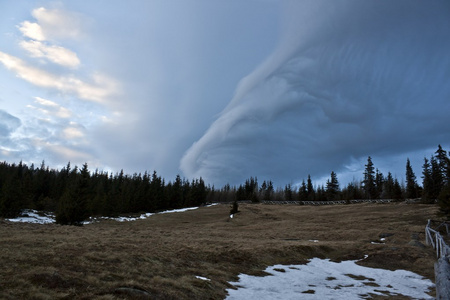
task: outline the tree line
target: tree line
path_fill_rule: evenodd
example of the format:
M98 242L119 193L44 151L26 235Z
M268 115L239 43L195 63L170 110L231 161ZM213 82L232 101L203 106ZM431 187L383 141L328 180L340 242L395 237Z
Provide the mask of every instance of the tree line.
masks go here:
M343 200L366 199L415 199L420 198L427 203L433 203L438 199L445 200L450 189L450 159L446 151L439 145L437 150L429 159L425 157L424 160L422 175L422 186L419 185L417 178L412 168L409 158L406 159L405 178L405 182L399 182L389 171L386 176L375 167L371 157L368 157L363 174L363 180L351 182L341 189L336 173L332 171L329 179L322 185L313 185L310 175L296 189L290 184L285 185L284 189L280 189L274 190L272 181L264 181L259 188L257 178L251 178L237 188L236 194L238 199L256 200L261 199L265 200L302 201L324 201Z
M389 172L385 175L375 168L371 156L368 157L363 174L363 180L351 182L341 189L337 175L333 170L326 184L315 186L309 176L296 187L291 184L275 188L272 180L264 181L259 185L257 177L252 177L237 187L228 184L219 189L205 184L202 178L189 181L178 176L172 181L167 182L155 172L151 173L127 175L122 171L115 174L99 171L90 172L86 163L80 168L69 163L60 170L50 169L43 161L40 167L28 166L21 162L17 164L0 163L0 217L15 217L25 208L55 212L57 223L77 225L90 216L113 216L144 212L151 212L195 206L213 202L232 202L240 200L250 200L255 203L262 200L283 201L322 201L368 199L409 199L420 198L427 203L434 203L438 198L442 213L450 217L450 165L448 153L439 145L437 151L429 158L424 158L421 187L417 182L417 178L407 158L405 171L406 181L401 183Z
M155 171L150 175L147 171L143 174L125 175L123 171L115 174L96 171L91 173L85 163L80 170L77 166L72 168L69 162L62 170L51 169L43 163L36 169L33 164L29 167L21 162L17 164L9 164L4 162L0 164L0 217L15 217L26 208L55 212L57 223L63 224L78 225L84 220L91 216L113 216L143 212L154 212L169 209L174 209L202 205L206 200L208 190L202 178L189 181L177 176L175 180L167 183Z

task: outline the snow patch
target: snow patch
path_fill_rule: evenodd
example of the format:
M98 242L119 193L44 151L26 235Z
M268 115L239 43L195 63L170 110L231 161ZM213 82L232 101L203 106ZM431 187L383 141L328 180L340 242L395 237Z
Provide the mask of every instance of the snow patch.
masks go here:
M46 224L55 223L55 216L51 213L43 212L39 212L35 210L26 209L21 212L20 216L16 218L6 219L7 221L16 222L28 223L41 224Z
M27 209L22 211L20 216L16 218L6 219L7 221L16 222L30 223L39 224L46 224L55 223L55 218L54 214L46 212L40 212L35 210ZM157 213L144 213L137 217L126 217L122 216L118 217L91 217L87 220L82 223L86 225L101 221L102 220L112 220L120 222L134 221L139 220L145 219ZM160 212L158 214L172 213L183 212L200 208L198 207L191 207L189 208L177 209ZM212 206L217 204L213 204L205 206L208 207Z
M186 212L186 211L198 209L200 207L192 207L188 208L184 208L180 209L169 210L161 212L159 213L162 214L169 213Z
M385 244L386 238L380 238L380 240L378 242L372 241L371 244Z
M239 282L229 282L239 289L228 289L228 300L247 299L337 299L366 299L371 294L386 296L397 296L401 295L415 299L434 299L426 293L435 285L431 281L419 275L409 271L401 270L394 271L370 268L357 265L355 261L343 261L339 263L333 262L327 259L312 258L307 265L277 265L269 267L264 271L274 276L257 277L243 274L239 275Z
M206 281L210 281L210 279L205 277L199 276L195 276L196 278L202 280Z

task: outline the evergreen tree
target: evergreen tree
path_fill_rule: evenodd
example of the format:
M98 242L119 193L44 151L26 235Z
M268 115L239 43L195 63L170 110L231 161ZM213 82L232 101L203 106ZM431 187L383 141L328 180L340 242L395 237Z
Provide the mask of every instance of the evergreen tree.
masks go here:
M371 157L369 155L367 162L365 166L364 176L363 185L365 193L366 198L371 199L376 199L377 197L376 185L375 180L375 173L374 168Z
M293 193L292 189L291 184L287 184L285 187L284 191L284 195L285 201L293 201Z
M308 201L314 201L316 200L315 193L315 189L314 189L310 175L308 175L307 181L307 185Z
M261 196L264 201L265 199L265 194L267 190L267 184L265 180L264 180L259 190L260 198Z
M340 191L339 184L336 173L333 171L332 170L330 180L327 180L326 186L326 190L327 200L331 201L338 200L339 198L339 193Z
M392 198L396 200L400 200L404 198L403 195L402 189L400 184L396 178L394 179L393 192L393 196Z
M442 185L439 193L437 198L440 209L440 213L447 217L447 219L450 219L450 161L445 150L441 149L443 148L439 144L438 149L435 153L437 159L442 180Z
M244 188L245 194L245 198L247 199L241 199L244 200L250 200L253 202L257 202L259 201L257 193L258 193L258 185L257 178L250 177L250 179L246 180Z
M406 167L406 195L405 195L407 199L414 199L418 197L418 185L416 181L416 177L411 166L409 158L407 158Z
M424 163L422 167L423 168L422 175L423 180L422 184L423 188L422 195L422 200L425 202L430 202L433 200L432 195L433 184L432 179L431 166L428 159L424 157Z
M236 199L237 201L248 200L246 197L246 193L245 188L244 186L240 185L236 191Z
M377 169L376 168L375 182L376 198L380 198L382 194L383 189L384 181L385 180L383 174Z
M440 192L444 185L441 166L440 165L437 159L433 156L432 155L430 160L431 168L431 183L430 196L432 200L437 199L438 196Z
M301 186L299 190L298 196L298 200L301 201L308 201L308 194L307 187L305 181L306 180L303 180Z
M179 208L182 206L183 202L183 196L182 181L180 175L177 175L175 181L172 183L169 182L168 186L167 184L167 192L169 200L169 208Z
M441 146L442 145L438 145L438 148L435 153L439 171L440 175L440 176L442 179L442 185L444 185L446 183L448 167L448 162L447 151L443 150Z
M388 172L388 174L384 182L383 189L382 197L385 199L394 199L395 197L395 182L391 172Z
M89 180L90 176L87 163L85 163L80 173L81 174L73 174L75 178L72 184L68 187L66 191L60 200L58 208L56 212L56 222L63 225L82 225L82 222L88 217L87 210L87 206L88 198L90 194L89 185Z
M315 193L315 200L318 201L325 201L326 199L326 191L323 185L319 186L318 186Z
M363 192L360 187L360 184L356 182L351 182L347 184L347 185L342 191L342 199L347 200L352 200L359 199L363 198Z
M14 170L12 175L3 183L0 195L0 216L8 218L13 218L20 214L21 210L25 208L24 194L20 177L20 172Z
M274 188L273 183L270 179L267 184L267 186L264 198L267 200L273 200Z

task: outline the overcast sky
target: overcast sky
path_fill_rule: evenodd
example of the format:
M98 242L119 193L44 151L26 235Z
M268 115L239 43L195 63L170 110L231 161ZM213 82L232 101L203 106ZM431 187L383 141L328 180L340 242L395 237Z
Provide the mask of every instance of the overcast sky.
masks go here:
M406 158L410 158L419 183L423 158L431 155L439 144L450 151L450 3L446 0L368 0L302 1L255 0L47 1L0 1L0 160L39 165L43 159L51 168L59 168L70 162L79 165L87 162L91 170L120 171L130 174L155 170L167 180L173 180L177 174L188 179L203 177L206 182L218 186L243 183L249 176L257 176L260 182L269 178L278 186L299 182L310 174L315 181L321 182L334 170L342 183L360 179L368 156L372 156L375 167L386 174L390 170L399 180L404 178Z

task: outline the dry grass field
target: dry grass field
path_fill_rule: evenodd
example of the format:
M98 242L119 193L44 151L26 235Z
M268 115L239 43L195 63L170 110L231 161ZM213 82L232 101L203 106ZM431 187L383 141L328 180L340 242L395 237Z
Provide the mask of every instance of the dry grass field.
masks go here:
M108 220L81 227L16 223L0 220L0 299L222 299L226 297L225 289L230 288L229 281L236 280L239 273L262 274L266 266L276 264L304 263L308 258L316 257L337 260L357 259L369 255L361 264L366 266L389 269L403 269L413 271L434 281L434 251L429 247L421 247L420 242L424 243L424 229L428 218L436 218L437 205L394 203L390 204L360 204L316 207L310 206L243 204L238 207L240 211L232 220L228 216L230 208L227 204L207 207L181 213L159 214L144 220L122 223ZM387 235L385 244L375 244L381 237ZM207 277L211 281L201 280L195 276Z

